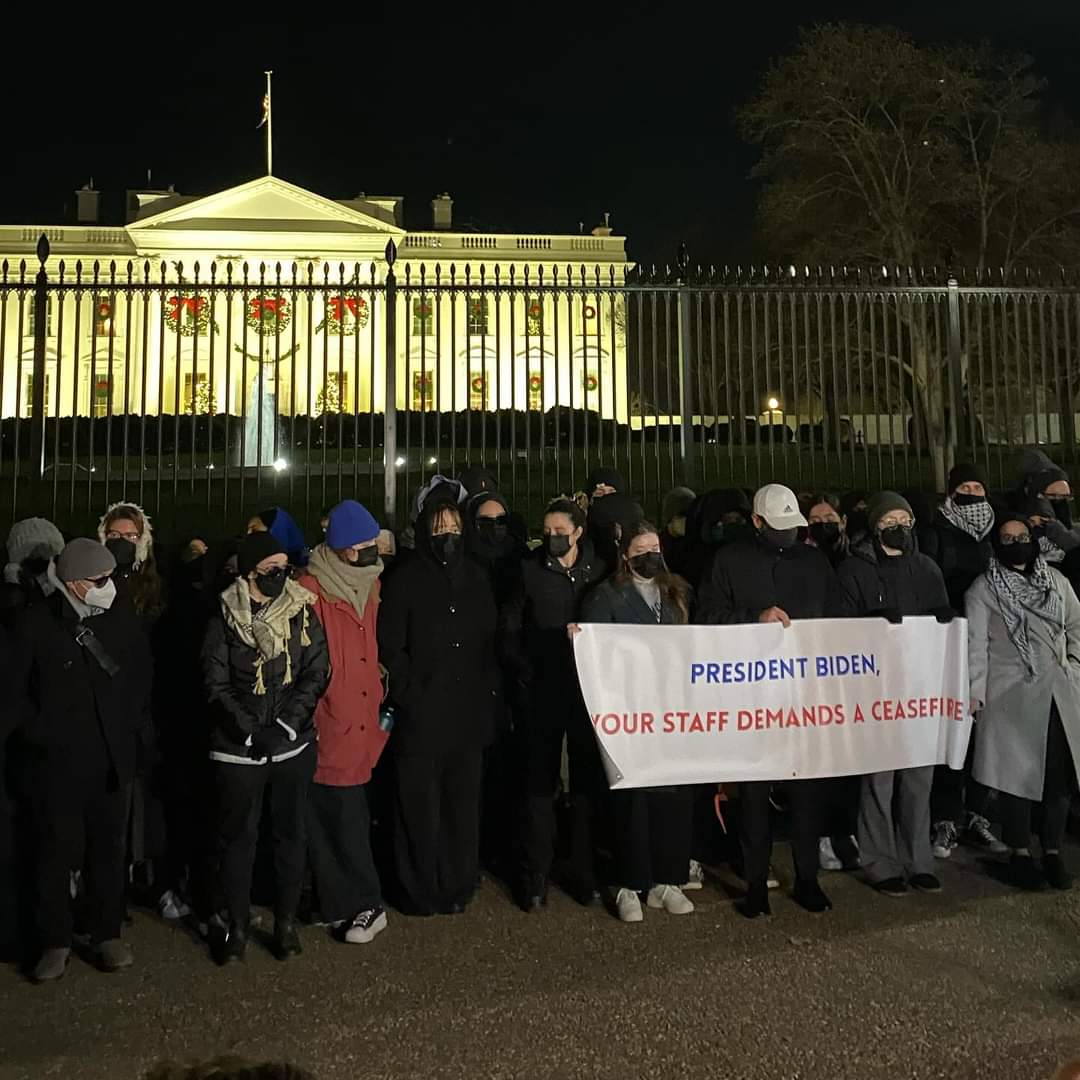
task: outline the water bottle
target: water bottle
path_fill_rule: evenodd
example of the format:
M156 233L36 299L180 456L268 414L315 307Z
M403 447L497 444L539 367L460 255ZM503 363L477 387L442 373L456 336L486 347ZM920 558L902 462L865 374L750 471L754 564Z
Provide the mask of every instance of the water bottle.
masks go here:
M385 732L389 734L393 729L395 721L395 717L396 711L393 705L385 702L380 706L379 715L379 727Z

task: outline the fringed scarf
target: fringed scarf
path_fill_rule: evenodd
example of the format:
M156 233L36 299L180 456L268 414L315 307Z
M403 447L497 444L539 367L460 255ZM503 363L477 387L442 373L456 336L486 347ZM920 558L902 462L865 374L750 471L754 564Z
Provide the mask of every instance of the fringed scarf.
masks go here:
M994 523L995 515L990 503L985 501L968 505L958 506L950 495L944 502L940 509L940 513L945 520L978 541L982 541L990 532Z
M265 663L285 653L286 665L282 685L287 687L292 681L292 662L288 645L291 634L291 621L299 612L303 612L300 645L306 647L311 644L308 629L310 618L310 606L316 602L316 596L290 579L286 580L285 588L280 596L253 611L250 591L247 580L239 578L220 595L223 619L244 644L254 649L256 680L252 691L257 695L266 695L266 688L263 670Z
M1037 674L1034 654L1029 635L1029 616L1034 615L1050 624L1053 637L1064 631L1064 613L1060 595L1046 562L1042 557L1037 557L1030 576L1005 567L997 558L991 560L987 575L991 589L994 594L1009 637L1019 653L1029 681L1033 681Z
M362 620L367 603L373 587L383 570L381 557L374 565L362 567L349 565L343 562L324 543L312 550L307 570L316 578L326 597L348 603L355 609L358 619Z

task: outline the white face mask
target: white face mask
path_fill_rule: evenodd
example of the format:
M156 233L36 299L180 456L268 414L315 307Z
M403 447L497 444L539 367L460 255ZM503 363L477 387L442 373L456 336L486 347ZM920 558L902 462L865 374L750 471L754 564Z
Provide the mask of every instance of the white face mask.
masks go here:
M82 600L86 605L104 610L108 610L114 602L116 595L116 584L111 578L102 586L90 588Z

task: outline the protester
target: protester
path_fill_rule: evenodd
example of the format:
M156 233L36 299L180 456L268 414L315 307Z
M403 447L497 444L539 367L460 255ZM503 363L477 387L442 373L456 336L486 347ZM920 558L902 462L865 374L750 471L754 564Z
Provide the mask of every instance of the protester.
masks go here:
M302 951L295 920L305 866L307 793L316 765L314 711L329 679L326 637L312 609L317 597L289 578L287 553L273 533L255 530L241 543L238 553L238 578L220 596L220 614L210 622L202 653L204 679L212 714L211 758L215 764L221 885L228 912L224 938L215 942L216 959L223 963L244 959L248 933L252 873L261 810L267 788L273 834L276 895L273 949L282 961Z
M359 944L370 942L388 925L381 885L370 845L371 820L366 788L389 735L380 722L383 687L378 655L376 618L379 604L379 578L383 568L377 545L380 527L368 510L355 500L345 500L330 511L325 542L312 550L307 571L298 582L316 597L314 608L326 635L331 677L314 715L317 737L317 767L308 797L308 841L311 866L322 918L344 942Z
M990 537L994 524L994 510L988 499L985 475L976 465L960 463L950 471L947 484L948 495L920 539L920 550L934 560L942 571L950 606L960 614L964 614L964 597L971 585L989 566L992 551ZM990 792L970 779L970 767L955 771L944 764L936 767L931 797L932 847L935 858L948 858L962 837L967 844L992 853L1003 853L1006 847L994 836L986 815ZM978 731L972 733L969 755L970 763Z
M865 539L868 531L867 510L868 492L856 490L843 494L840 499L840 513L845 521L845 530L849 539L849 543L853 545Z
M754 534L751 523L751 502L740 489L714 489L697 497L687 513L686 527L687 541L684 557L677 570L689 583L693 589L699 589L706 578L713 558L721 547Z
M841 511L839 498L835 494L825 493L810 494L807 500L806 516L808 525L806 542L821 551L828 559L834 570L848 557L850 550L849 538L846 529L846 519Z
M482 491L467 501L464 508L465 530L464 541L467 555L485 570L497 604L501 605L509 599L516 582L521 559L528 554L528 548L511 533L510 526L511 513L508 501L496 492Z
M1011 494L1009 501L1010 508L1024 512L1021 504L1039 497L1046 500L1054 515L1044 517L1037 540L1040 552L1047 563L1057 566L1063 563L1068 555L1080 548L1080 528L1074 523L1071 506L1072 494L1067 473L1052 462L1042 450L1032 449L1024 452L1020 458L1017 489Z
M63 536L53 523L43 518L29 518L13 523L6 539L7 561L4 568L2 591L0 595L0 622L9 626L23 609L48 595L53 589L47 573L49 561L58 556L64 546Z
M884 491L872 496L867 506L868 535L852 547L852 556L839 566L840 614L850 617L877 616L898 623L906 616L934 615L944 622L953 618L940 568L930 559L915 550L914 517L910 504L896 492ZM934 863L930 842L930 792L935 767L929 766L870 774L863 779L858 824L858 838L863 867L871 884L884 896L904 897L909 884L920 891L937 892L942 886L932 872Z
M483 748L490 743L501 690L495 648L496 608L485 572L464 554L462 516L454 496L431 495L425 499L416 526L416 553L388 582L379 612L378 631L380 653L389 673L389 696L398 710L391 742L395 774L395 862L406 909L413 914L458 913L465 910L475 891L479 869L479 813Z
M674 487L663 500L661 542L665 563L677 574L685 559L687 544L687 515L696 498L695 492L686 487Z
M516 590L502 613L502 636L517 690L515 703L523 732L526 796L525 845L525 876L519 900L525 911L536 912L544 908L555 850L556 828L554 801L560 780L564 738L569 765L570 825L570 866L568 888L581 903L591 903L598 890L594 856L594 816L607 785L594 736L583 700L566 628L580 618L582 602L589 590L606 576L608 568L599 560L585 531L585 515L575 503L559 499L549 505L543 519L543 544L521 563Z
M610 799L616 831L617 914L622 922L640 922L644 918L639 893L647 893L647 906L676 915L692 914L695 905L682 892L691 856L692 789L688 786L613 790ZM586 596L580 621L648 626L686 624L689 620L690 599L688 583L670 572L664 563L658 530L643 520L624 532L619 543L619 563L614 575Z
M145 636L130 608L114 604L117 589L111 579L117 563L109 551L92 540L81 538L68 543L46 571L53 590L47 598L27 609L12 638L13 655L10 694L26 738L36 832L39 936L42 952L32 977L39 982L62 977L72 946L71 871L81 868L85 893L77 931L100 969L114 971L131 966L134 957L120 936L124 909L124 828L128 791L134 773L138 731L147 721L152 663Z
M99 521L97 533L99 541L107 547L116 559L117 567L113 577L119 596L132 604L137 614L148 627L158 619L165 607L164 584L158 571L154 554L152 525L149 517L141 507L134 503L122 501L111 505Z
M627 531L644 519L644 511L634 496L627 491L625 481L619 472L613 469L597 469L586 479L586 490L589 494L590 500L587 516L587 528L598 557L610 568L617 566L620 537Z
M295 568L304 568L307 564L309 553L303 532L289 513L281 507L272 507L257 514L248 521L246 531L249 535L254 532L269 532L279 543L289 560L289 565Z
M797 541L798 528L807 525L792 491L780 484L768 484L756 492L753 503L754 536L722 548L716 556L699 598L696 621L703 624L779 623L787 628L792 620L827 617L835 612L837 581L828 559L812 546ZM832 906L817 881L822 792L818 780L790 781L784 785L791 812L791 842L795 871L794 900L808 911L820 913ZM740 835L748 891L739 908L749 918L771 914L767 885L772 844L769 781L740 783Z
M998 791L1006 845L1012 852L1011 867L1017 883L1026 888L1070 888L1072 880L1061 853L1070 798L1075 792L1080 742L1080 603L1064 576L1048 565L1035 543L1026 520L1018 515L1005 515L992 532L994 555L987 570L973 585L966 596L971 696L978 715L973 774L978 781ZM1042 850L1041 868L1036 866L1030 852L1030 837L1037 828Z

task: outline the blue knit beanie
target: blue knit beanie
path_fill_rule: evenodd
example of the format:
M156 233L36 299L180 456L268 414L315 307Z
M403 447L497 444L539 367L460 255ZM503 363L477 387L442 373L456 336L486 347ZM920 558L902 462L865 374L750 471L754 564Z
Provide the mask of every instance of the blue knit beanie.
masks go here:
M330 511L329 520L325 536L326 545L333 550L338 551L350 548L357 544L366 543L377 538L380 528L376 520L366 508L355 500L344 500Z

